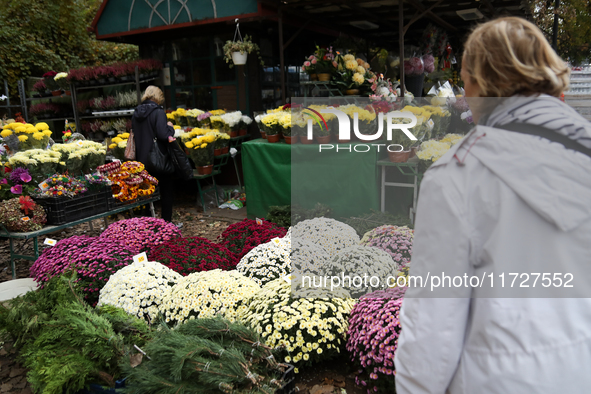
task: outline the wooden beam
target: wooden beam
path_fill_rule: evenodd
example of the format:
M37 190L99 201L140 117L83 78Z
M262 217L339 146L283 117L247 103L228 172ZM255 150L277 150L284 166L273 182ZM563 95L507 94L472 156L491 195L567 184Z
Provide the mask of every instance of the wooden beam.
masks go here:
M426 13L426 17L427 17L435 22L441 26L453 32L458 31L457 27L456 27L452 25L435 14L431 11L427 11ZM420 3L418 2L420 1L411 1L410 4L418 10L422 12L426 10L425 6Z
M439 0L439 1L423 11L418 11L416 15L405 25L403 29L403 33L406 34L407 31L410 26L414 23L420 19L426 14L430 12L434 8L438 5L443 2L443 0Z

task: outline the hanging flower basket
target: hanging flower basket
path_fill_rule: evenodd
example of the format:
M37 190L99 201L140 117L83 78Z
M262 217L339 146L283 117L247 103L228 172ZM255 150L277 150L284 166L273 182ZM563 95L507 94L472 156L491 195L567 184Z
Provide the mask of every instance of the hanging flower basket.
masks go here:
M242 65L246 64L248 55L247 53L242 53L238 51L232 53L232 58L234 65Z

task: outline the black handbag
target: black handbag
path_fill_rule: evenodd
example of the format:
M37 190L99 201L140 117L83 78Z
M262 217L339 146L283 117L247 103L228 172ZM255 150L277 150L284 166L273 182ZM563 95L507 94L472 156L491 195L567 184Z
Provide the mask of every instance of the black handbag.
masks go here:
M185 180L191 179L193 175L193 169L186 154L179 145L178 141L174 140L168 144L168 148L171 159L174 165L176 174L182 179Z
M149 153L146 165L146 169L149 173L153 174L162 175L172 175L175 171L175 167L168 149L165 154L160 150L154 130L152 130L153 136L153 145Z

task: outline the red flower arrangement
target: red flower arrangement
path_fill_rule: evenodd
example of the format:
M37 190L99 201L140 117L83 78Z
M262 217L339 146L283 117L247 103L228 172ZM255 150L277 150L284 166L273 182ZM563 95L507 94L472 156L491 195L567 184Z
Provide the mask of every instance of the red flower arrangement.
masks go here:
M238 261L252 249L261 244L269 242L272 238L283 238L288 230L268 221L263 221L262 224L257 224L255 220L246 219L240 222L230 225L221 235L222 240L220 243L225 246L229 250L236 255Z
M47 89L45 84L44 81L45 80L39 80L34 84L32 89L35 91L39 93L43 93Z
M157 246L180 237L181 233L177 226L162 219L147 217L142 217L118 221L108 226L104 232L100 236L101 239L121 239L131 248L137 249L139 253L145 251L149 251L153 246Z
M191 237L187 238L179 238L153 247L148 255L150 261L156 261L185 276L195 272L207 271L215 269L230 270L234 269L238 261L235 255L222 245L213 243L205 238L197 237Z

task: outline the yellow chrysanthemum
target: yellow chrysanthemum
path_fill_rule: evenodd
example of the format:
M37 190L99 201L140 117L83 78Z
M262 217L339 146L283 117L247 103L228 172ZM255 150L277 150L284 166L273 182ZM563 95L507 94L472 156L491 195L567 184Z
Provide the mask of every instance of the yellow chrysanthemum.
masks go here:
M52 131L50 130L44 130L43 129L42 134L48 137L50 137L52 135Z
M124 139L128 139L130 134L128 133L121 133L119 136L119 137Z
M40 131L48 130L49 128L49 126L44 122L40 122L35 125L35 128Z
M109 149L113 149L117 147L117 144L115 143L113 143L109 145Z
M365 79L362 74L359 73L355 73L352 78L353 82L357 84L357 85L361 85L365 80Z
M18 136L18 138L20 142L24 142L28 140L28 137L25 135L22 135Z
M181 127L177 125L175 125L172 127L176 130L177 130L181 129Z
M356 61L354 60L348 60L350 61L346 61L345 66L347 69L352 71L357 69L358 65Z
M39 131L33 126L30 127L27 127L25 131L28 134L33 134Z
M347 54L344 56L344 60L347 61L355 61L355 56L351 54Z
M194 144L190 141L186 143L185 142L185 146L189 149L192 149L194 146Z
M42 140L44 137L43 133L39 132L35 132L34 134L33 132L33 138L35 138L37 140Z
M112 140L112 142L117 144L123 141L123 139L119 137L114 137Z
M363 66L358 66L356 69L357 73L359 73L363 75L364 75L366 70L365 69Z
M70 132L68 132L64 134L66 137L69 137L73 134Z
M166 116L168 120L172 120L174 119L174 115L171 113L167 113Z
M0 136L4 138L5 138L13 134L12 130L7 128L0 132Z
M22 133L26 132L26 127L23 125L21 125L17 127L13 130L17 133Z
M207 147L208 144L207 143L203 143L200 147L200 148L204 148Z

